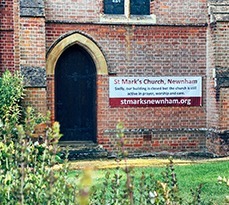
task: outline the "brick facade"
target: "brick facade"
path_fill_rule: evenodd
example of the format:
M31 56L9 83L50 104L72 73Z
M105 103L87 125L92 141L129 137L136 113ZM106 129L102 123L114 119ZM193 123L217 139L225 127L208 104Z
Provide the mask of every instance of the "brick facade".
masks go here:
M229 117L228 104L229 72L228 46L229 36L229 17L228 13L229 7L229 1L221 1L209 0L209 22L207 44L207 108L207 127L210 131L207 136L207 146L210 151L215 153L219 155L228 155L229 150L228 146L229 142L228 139Z
M35 105L42 112L51 111L51 120L55 121L55 79L54 72L47 71L48 59L53 59L65 49L60 43L65 39L74 35L79 34L93 43L92 48L96 47L104 57L107 65L107 74L98 72L97 79L97 143L111 152L117 150L117 141L115 131L115 127L118 121L123 121L125 125L125 135L126 149L131 153L152 153L164 151L169 152L200 152L205 153L209 151L221 155L228 155L225 147L224 152L214 145L214 141L228 138L229 123L228 74L228 50L229 26L227 17L228 13L224 11L229 4L211 0L194 0L190 1L158 0L150 1L150 16L139 18L131 17L127 20L123 17L112 18L108 15L103 15L103 0L92 1L88 0L75 1L69 0L64 1L58 0L49 1L21 0L19 9L19 0L1 1L1 20L0 33L1 37L0 44L1 71L8 68L15 70L19 65L25 78L25 85L27 89L27 96L24 104ZM202 95L203 99L202 106L192 107L164 107L110 108L109 103L109 95L108 82L110 76L141 77L168 76L201 76L203 81L202 86ZM84 42L79 42L80 45L84 46ZM57 47L62 50L55 52Z
M25 96L23 100L24 106L29 106L36 107L39 112L44 114L47 113L47 92L45 88L26 88Z
M7 69L11 70L12 71L19 68L20 55L19 50L19 29L20 25L19 20L19 4L18 0L15 0L9 1L4 0L0 2L0 55L0 71L1 73Z

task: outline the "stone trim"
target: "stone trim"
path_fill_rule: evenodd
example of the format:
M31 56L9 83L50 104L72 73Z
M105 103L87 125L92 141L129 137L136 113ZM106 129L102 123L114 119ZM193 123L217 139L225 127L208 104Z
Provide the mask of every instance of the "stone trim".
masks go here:
M153 23L151 22L152 18L147 17L144 21L136 22L135 20L125 21L112 21L106 20L102 22L103 21L95 22L88 21L84 22L79 22L76 20L48 20L44 21L48 24L48 23L59 24L69 24L86 25L119 25L117 26L123 25L130 26L134 25L145 26L159 26L178 27L207 27L208 25L208 23L193 23L175 24L169 23L165 24L159 23Z
M129 15L129 17L125 15L106 15L104 14L100 16L100 23L113 24L117 24L138 25L155 25L156 23L156 16L153 14L152 14L148 16L143 16Z
M137 134L147 134L158 133L177 132L195 132L197 133L210 131L206 128L181 128L165 129L153 129L155 128L150 129L142 128L143 129L139 128L141 129L124 129L124 133L126 134L130 133ZM107 134L111 133L115 133L118 131L115 129L111 129L107 130L104 130L104 133Z
M229 1L227 0L209 0L209 4L208 7L209 11L208 12L210 16L210 21L211 23L220 22L229 22Z
M22 66L21 69L22 77L23 75L24 85L26 87L46 87L46 75L45 68L35 67Z
M45 16L44 1L45 0L20 0L20 16L23 17L43 17Z
M214 69L216 70L217 88L229 88L229 68L218 68Z
M47 56L47 60L46 67L47 75L54 75L54 73L57 61L62 53L70 46L76 44L77 44L83 47L91 56L94 61L98 75L108 75L108 69L106 61L104 56L100 49L92 40L85 36L79 33L74 33L64 38L53 47L50 51Z
M220 157L225 156L229 156L229 130L227 130L221 133L209 132L207 132L206 140L207 146L209 152L214 153L215 156Z

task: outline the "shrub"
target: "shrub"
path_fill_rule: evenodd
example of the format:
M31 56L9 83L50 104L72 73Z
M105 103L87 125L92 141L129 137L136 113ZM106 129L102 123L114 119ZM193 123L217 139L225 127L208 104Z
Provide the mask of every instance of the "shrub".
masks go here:
M5 123L10 123L13 125L19 122L20 117L21 115L21 111L20 102L24 95L23 80L23 79L19 72L15 72L13 75L9 70L5 71L0 79L0 119Z
M69 205L89 205L148 205L152 204L159 205L179 205L183 204L198 205L202 204L200 196L201 186L192 192L193 199L188 202L180 197L179 189L173 163L171 159L163 175L163 180L157 180L151 175L142 174L139 178L134 177L134 171L128 166L127 159L127 153L124 148L124 125L120 122L117 126L117 139L119 142L119 149L116 160L118 164L121 160L125 160L127 166L122 170L119 166L113 175L108 171L101 187L95 186L90 189L92 182L92 178L90 170L86 170L80 181L77 177L73 177L70 181L68 176L69 168L67 157L57 170L54 169L54 165L58 165L57 156L59 149L58 142L61 136L58 122L54 123L52 127L46 126L47 119L37 113L31 107L27 108L23 118L21 112L20 101L23 97L23 80L19 73L12 74L7 71L0 80L0 182L0 197L1 205L60 205L64 204ZM41 123L46 125L44 133L40 136L36 136L35 130L37 125ZM76 182L80 182L78 186Z
M20 106L20 101L23 97L23 80L19 73L12 74L7 70L0 79L0 188L0 197L1 205L25 205L54 204L58 205L65 204L76 204L76 191L78 190L75 184L68 181L68 168L67 159L57 172L52 168L57 162L56 158L59 147L58 145L58 141L61 136L59 132L59 123L54 123L52 127L46 126L46 132L43 134L41 142L35 136L35 127L40 123L46 123L44 118L38 114L31 108L27 108L24 117L22 117L22 110Z
M153 174L147 174L143 172L140 176L135 175L134 169L128 167L122 168L118 167L114 172L110 171L107 172L103 181L92 188L92 196L90 202L91 205L157 205L208 205L212 202L205 202L201 200L201 185L195 189L191 190L192 197L189 199L181 197L180 188L178 185L178 181L177 179L172 161L171 159L168 165L167 165L165 170L162 174L162 180L156 179Z
M74 184L70 184L67 177L68 167L66 162L58 171L54 171L53 167L56 163L56 154L58 150L58 146L57 143L60 136L59 131L59 123L54 123L52 128L47 128L46 137L43 143L33 142L29 136L33 134L26 127L28 126L19 125L15 126L15 132L17 136L17 141L11 141L11 132L9 132L6 124L2 124L0 134L1 139L0 146L0 187L1 185L0 194L0 200L2 205L29 204L29 205L46 204L75 204L76 197L76 188ZM28 120L29 116L27 116Z
M125 151L124 147L125 143L124 138L124 126L122 122L119 122L116 127L117 133L117 138L119 147L116 160L118 164L122 160L126 161L126 165L124 169L118 167L114 173L108 172L106 173L104 181L100 184L92 188L92 195L90 203L92 205L183 205L187 204L192 205L196 205L207 204L202 202L200 197L201 189L201 185L194 190L191 190L192 198L189 202L185 199L181 198L181 196L175 171L173 164L173 160L169 158L169 164L167 165L165 170L162 174L162 180L158 180L154 178L153 174L148 174L148 175L143 172L140 177L135 176L134 170L128 166L127 157L128 153Z

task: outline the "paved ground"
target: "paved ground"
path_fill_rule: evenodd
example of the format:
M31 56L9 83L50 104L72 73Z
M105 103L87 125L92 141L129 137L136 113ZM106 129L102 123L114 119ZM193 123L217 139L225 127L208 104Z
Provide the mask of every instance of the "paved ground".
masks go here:
M88 160L83 160L75 161L70 163L70 169L79 169L90 168L97 169L114 168L118 166L123 166L127 165L133 167L139 167L158 166L164 166L169 163L168 159L148 158L139 158L135 159L131 159L123 160L120 162L116 162L114 159L110 160L101 159L103 160L92 160L86 161ZM185 160L175 159L173 160L174 164L181 165L193 164L198 163L202 163L218 161L228 161L229 164L229 157L225 157L223 158L206 159L194 160Z

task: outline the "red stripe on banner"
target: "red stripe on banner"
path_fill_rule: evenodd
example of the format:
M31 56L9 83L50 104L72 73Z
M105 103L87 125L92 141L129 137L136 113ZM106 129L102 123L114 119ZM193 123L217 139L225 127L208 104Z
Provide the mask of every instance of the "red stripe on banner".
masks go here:
M154 107L173 106L202 106L202 97L172 97L174 98L169 97L167 98L111 98L109 99L109 103L111 107Z

